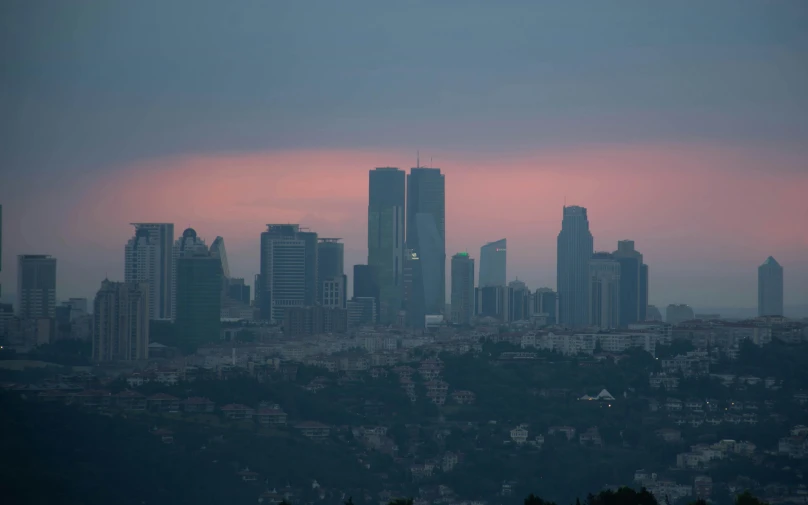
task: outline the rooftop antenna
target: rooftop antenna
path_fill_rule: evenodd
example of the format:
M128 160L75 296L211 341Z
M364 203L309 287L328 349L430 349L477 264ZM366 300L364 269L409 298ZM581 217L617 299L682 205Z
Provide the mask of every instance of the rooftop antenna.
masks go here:
M418 149L417 151L417 167L415 168L420 168L420 153Z
M433 168L432 157L430 157L430 168Z

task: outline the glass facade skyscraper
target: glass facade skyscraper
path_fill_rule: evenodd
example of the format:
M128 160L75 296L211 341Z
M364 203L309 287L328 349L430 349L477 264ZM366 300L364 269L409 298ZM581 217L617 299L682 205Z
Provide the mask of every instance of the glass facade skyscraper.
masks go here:
M507 281L506 263L507 257L507 240L503 238L497 241L488 243L481 248L479 272L479 279L478 283L480 287L495 286L505 286Z
M589 273L589 263L593 253L593 238L589 228L589 223L586 208L578 206L565 206L563 210L562 228L557 238L557 284L559 311L559 324L571 327L583 327L589 325L589 294L590 290Z
M758 269L758 316L783 316L783 268L771 255Z
M404 171L393 167L382 167L369 171L368 241L368 265L374 269L378 290L378 316L381 323L388 324L394 323L402 306L405 239L405 206L406 176Z
M200 250L184 254L177 259L177 287L175 324L180 345L186 352L193 351L201 345L217 342L220 338L222 272L220 259L207 252Z
M445 293L446 288L445 219L445 179L439 168L412 168L407 178L407 247L418 257L422 274L421 280L423 287L422 292L416 291L413 296L422 296L423 306L426 314L442 314L445 309L446 298Z

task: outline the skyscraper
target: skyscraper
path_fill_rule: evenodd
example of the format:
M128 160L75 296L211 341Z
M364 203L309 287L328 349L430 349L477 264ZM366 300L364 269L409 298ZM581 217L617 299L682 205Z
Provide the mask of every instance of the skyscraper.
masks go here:
M414 295L422 297L425 314L442 314L445 308L446 298L445 294L446 284L445 268L446 264L445 245L445 179L439 168L412 168L407 178L407 248L412 250L418 257L422 271L423 289Z
M210 254L220 260L222 270L222 274L225 279L229 279L230 275L229 264L223 237L217 236L212 243L210 247Z
M640 268L639 313L639 321L643 321L647 320L647 314L649 303L650 280L649 277L649 268L647 264L643 263Z
M611 254L603 252L593 254L589 266L591 287L590 292L590 303L589 308L590 324L603 329L613 329L618 327L621 310L620 304L622 296L621 291L621 263ZM632 268L637 265L632 262ZM636 273L640 273L638 267Z
M773 257L769 256L766 260L758 269L758 316L783 316L783 306L784 302L783 291L783 268Z
M451 266L451 322L457 324L470 325L474 315L474 260L466 253L462 252L457 254L452 257Z
M502 286L506 285L506 270L507 240L503 238L497 241L488 243L481 248L479 272L479 287L498 286Z
M0 205L0 272L2 272L2 227L3 223L2 214L2 205ZM0 299L2 296L2 284L0 284Z
M613 257L620 265L620 306L619 327L625 327L644 319L645 311L643 307L647 306L647 279L643 287L643 270L647 273L647 268L643 269L643 254L636 251L634 240L620 240L618 244L618 249L613 253Z
M517 279L508 283L507 290L507 306L508 310L507 321L521 321L529 318L529 299L530 293L526 283Z
M176 318L177 290L178 277L177 270L177 263L180 258L185 256L202 254L203 255L208 255L209 251L214 251L213 247L209 250L204 240L198 237L196 231L191 228L187 228L183 233L181 237L177 239L172 248L171 281L171 314ZM217 254L223 251L224 243L219 236L220 241L215 250Z
M177 273L177 287L175 324L180 347L187 352L193 351L201 345L217 342L220 338L220 329L222 298L222 272L220 259L211 255L207 248L193 248L179 256L176 263Z
M589 325L589 292L590 288L589 269L589 263L593 253L593 238L590 231L586 208L578 206L564 207L563 212L562 228L557 238L557 283L559 314L559 324L571 327L582 327Z
M147 359L149 342L149 287L147 283L127 283L104 280L94 299L92 355L93 361L126 361Z
M378 316L381 323L388 324L395 322L402 305L405 234L405 172L393 167L382 167L369 171L368 240L368 265L375 269L379 290Z
M319 295L319 303L327 307L347 308L347 277L344 272L344 245L339 238L319 238L317 257L317 279Z
M285 319L284 311L288 308L314 305L315 299L308 302L307 297L312 289L310 285L312 278L316 284L316 253L306 252L309 247L316 247L316 233L313 244L309 233L301 232L298 224L267 224L267 230L261 234L260 268L260 288L256 294L259 301L260 318L281 325Z
M135 228L135 235L127 244L125 248L125 282L134 283L148 282L150 291L149 299L150 309L150 319L170 319L174 316L171 311L172 301L172 275L174 232L174 225L169 223L131 223Z
M56 317L56 259L48 255L18 255L17 285L17 316L23 319L51 319Z

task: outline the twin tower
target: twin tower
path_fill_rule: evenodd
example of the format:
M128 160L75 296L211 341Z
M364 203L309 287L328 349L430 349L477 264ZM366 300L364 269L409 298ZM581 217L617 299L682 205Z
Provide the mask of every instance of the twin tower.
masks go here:
M378 289L379 321L384 324L396 323L401 310L406 311L409 324L417 328L424 326L426 314L441 314L445 311L446 259L445 207L445 179L439 168L413 167L408 174L398 168L384 167L369 171L368 240L368 264L374 275Z

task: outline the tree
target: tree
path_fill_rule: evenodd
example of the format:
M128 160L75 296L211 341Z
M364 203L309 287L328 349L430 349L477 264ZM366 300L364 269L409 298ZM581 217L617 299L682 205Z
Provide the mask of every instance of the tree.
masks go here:
M412 505L414 501L410 498L411 499L395 499L391 501L390 501L388 505Z
M743 493L737 496L735 501L736 505L769 505L768 503L761 500L754 496L747 490Z
M524 501L524 505L557 505L553 502L546 501L539 497L538 497L531 493Z

